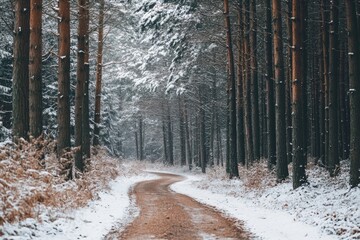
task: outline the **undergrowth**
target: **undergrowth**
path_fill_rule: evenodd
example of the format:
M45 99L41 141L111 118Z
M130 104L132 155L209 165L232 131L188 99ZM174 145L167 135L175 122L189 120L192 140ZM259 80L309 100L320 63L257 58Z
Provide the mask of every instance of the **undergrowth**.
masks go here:
M103 149L96 149L97 154L92 156L88 161L88 166L86 172L78 176L81 176L72 180L67 180L67 176L63 172L63 166L56 156L56 142L41 137L28 142L24 140L20 140L18 144L9 143L4 146L0 147L0 227L5 223L12 223L23 220L27 218L34 218L40 220L40 207L46 207L57 208L64 211L71 208L76 208L84 206L92 199L97 198L97 191L107 187L110 180L119 175L120 167L119 160L109 157ZM70 157L68 161L73 161Z

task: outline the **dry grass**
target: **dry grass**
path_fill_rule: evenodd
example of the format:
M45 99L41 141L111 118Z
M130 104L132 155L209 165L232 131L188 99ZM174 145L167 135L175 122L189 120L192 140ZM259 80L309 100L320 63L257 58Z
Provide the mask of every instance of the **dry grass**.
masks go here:
M241 174L241 179L243 179L245 189L250 190L265 190L266 188L273 187L276 183L276 178L274 173L273 172L269 172L266 161L262 160L263 161L256 162L247 168L242 166L240 166L239 171Z
M88 201L97 197L97 191L108 186L109 181L119 175L119 161L108 157L104 150L97 149L98 154L89 160L87 171L80 178L69 181L65 181L66 177L62 174L62 166L55 154L55 142L40 138L38 139L33 139L30 143L23 140L20 141L18 145L11 144L0 148L0 226L6 222L11 223L23 220L27 218L33 218L39 219L39 211L40 207L54 207L63 210L80 207L86 205Z

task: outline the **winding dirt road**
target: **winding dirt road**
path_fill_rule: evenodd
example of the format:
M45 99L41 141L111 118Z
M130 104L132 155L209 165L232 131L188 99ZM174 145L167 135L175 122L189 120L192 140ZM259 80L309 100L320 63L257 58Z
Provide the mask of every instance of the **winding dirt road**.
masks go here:
M226 218L212 208L203 205L197 202L193 199L184 195L175 193L169 189L170 184L183 180L183 177L177 175L158 173L154 173L162 177L159 179L141 182L136 185L132 194L135 194L137 206L140 208L140 214L122 233L118 239L127 240L138 240L163 239L172 240L223 239L250 239L249 234L243 230L240 223L231 219Z

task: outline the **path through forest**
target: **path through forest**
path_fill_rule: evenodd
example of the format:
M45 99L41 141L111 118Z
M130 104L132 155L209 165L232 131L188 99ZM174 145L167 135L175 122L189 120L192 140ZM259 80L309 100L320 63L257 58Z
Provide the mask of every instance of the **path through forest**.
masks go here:
M203 205L197 202L193 199L184 195L176 193L170 190L169 186L174 183L185 179L177 175L161 173L154 173L162 177L158 179L140 182L134 188L132 194L135 194L137 206L140 208L140 214L122 233L119 239L130 240L163 239L169 239L178 240L190 239L194 240L199 239L249 239L249 234L245 231L239 222L225 217L220 213L209 207Z

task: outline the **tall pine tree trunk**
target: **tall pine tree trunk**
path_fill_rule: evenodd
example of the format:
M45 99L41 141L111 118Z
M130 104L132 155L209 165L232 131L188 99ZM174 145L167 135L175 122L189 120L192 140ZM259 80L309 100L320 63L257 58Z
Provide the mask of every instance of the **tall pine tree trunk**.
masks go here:
M103 34L104 28L104 6L105 2L104 0L100 0L99 12L98 31L98 43L96 73L96 80L95 99L95 103L94 124L93 145L95 146L99 145L100 122L101 112L101 106L102 78L102 74L103 52L103 44L104 38Z
M251 88L250 65L250 60L249 62L251 52L250 51L250 46L249 33L250 29L249 24L249 0L243 0L243 16L244 30L243 28L244 34L244 47L243 45L244 60L243 64L244 74L243 94L244 98L244 127L245 131L246 159L245 163L248 168L254 159L252 132L251 108Z
M85 63L87 51L86 44L87 46L88 32L88 19L86 15L86 10L88 7L87 0L78 0L78 6L79 10L78 19L78 30L77 63L77 81L76 85L75 106L75 147L77 147L75 154L75 165L78 170L83 171L85 166L83 159L82 139L83 121L83 109L84 87L87 75L86 70L86 65Z
M200 89L204 89L204 85L200 85L200 86L198 90L199 104L200 102L199 111L199 126L198 124L199 130L199 140L200 138L199 146L200 150L199 152L200 160L200 164L202 172L203 173L207 172L206 171L207 159L207 154L206 147L207 143L206 142L206 135L205 128L206 130L205 123L205 100L204 93Z
M89 13L90 13L89 8L89 4L88 0L87 0L84 11L86 25L85 27L86 33L85 42L85 46L84 69L85 73L84 86L84 90L82 108L82 147L83 154L86 158L90 158L91 154L90 153L90 132L89 99L89 83L90 77L89 54L89 16L90 18Z
M277 179L280 181L285 179L288 175L287 159L286 148L286 127L285 104L286 104L284 68L283 51L282 33L281 2L280 0L272 0L272 7L273 29L274 55L275 75L274 74L276 89L275 87L276 101L275 105L276 129L276 165Z
M245 151L244 130L244 108L243 85L243 80L244 82L243 73L244 60L243 45L242 41L244 37L243 32L244 26L242 22L242 0L240 0L238 4L238 24L239 28L238 35L238 51L237 74L237 89L236 93L237 105L237 148L238 162L245 166Z
M328 169L331 177L337 175L339 168L338 134L338 91L339 83L338 85L339 69L339 56L338 51L339 51L338 28L339 15L338 6L339 8L338 0L332 0L331 3L330 31L329 52L329 65L330 69L329 74L329 147Z
M170 103L168 103L167 106L167 131L168 149L169 160L168 163L170 165L174 165L174 161L173 144L173 138L172 125L171 118Z
M321 4L322 28L322 44L323 58L324 88L323 86L325 107L324 114L324 135L323 140L324 138L323 163L328 166L329 150L329 108L329 64L329 40L328 21L329 23L328 16L328 5L326 0L321 0Z
M272 59L273 55L272 46L272 42L271 38L272 34L272 17L271 15L272 11L271 6L271 0L265 0L266 8L266 18L265 41L265 50L266 72L266 98L267 108L266 106L267 114L267 140L268 148L267 146L268 156L268 166L269 170L273 168L276 164L276 138L275 129L276 131L275 122L275 114L274 91L273 68L273 63ZM279 38L278 41L282 41Z
M139 127L139 134L138 132L139 138L139 160L144 160L144 137L143 122L143 118L141 114L140 115L138 119Z
M307 98L308 84L308 58L307 60L308 54L307 46L308 38L307 34L308 28L307 30L308 20L308 12L307 1L300 1L300 11L301 17L300 26L302 34L301 35L300 45L301 57L301 63L302 71L301 69L302 98L302 114L303 122L302 120L303 126L302 124L303 139L304 149L303 151L305 166L307 163L308 136L309 135L308 124L309 119L308 117L308 102Z
M287 55L286 80L285 86L286 98L286 107L285 111L286 119L286 135L287 143L286 147L287 155L287 159L288 163L292 163L292 112L291 99L292 95L291 86L291 75L292 67L291 69L292 57L291 51L292 39L292 22L291 18L292 6L292 0L288 0L287 3L287 15L286 13L287 19L287 37L288 35L287 43L288 47L287 48Z
M42 66L42 0L30 0L30 42L29 65L29 121L30 135L36 138L40 136L42 132Z
M190 127L190 123L188 113L188 106L187 101L185 101L184 106L184 115L185 123L186 141L186 155L187 161L189 168L189 170L192 170L193 159L192 150L191 140Z
M14 29L13 62L12 102L13 106L12 114L13 120L13 127L12 125L14 141L16 141L20 138L25 138L27 140L29 128L29 98L28 100L29 92L29 42L30 30L29 26L30 6L30 1L18 0L14 0L14 15L15 13Z
M179 96L178 98L179 116L179 127L180 145L180 162L181 166L185 166L186 164L186 137L185 126L184 105L183 101L182 96Z
M257 45L257 34L256 11L256 0L250 0L250 13L249 17L250 29L249 35L250 45L250 70L251 86L250 84L251 92L251 111L252 127L254 155L254 160L259 160L260 156L260 135L259 130L260 126L259 121L259 101L258 88L257 63L257 57L256 53Z
M70 102L69 98L70 90L70 4L68 0L59 0L59 45L58 54L59 58L58 71L58 81L57 116L58 128L57 149L58 157L61 157L66 149L70 147Z
M358 125L358 122L360 118L360 80L359 82L360 74L360 58L359 35L357 31L359 23L357 20L356 13L355 0L346 0L347 26L348 31L349 67L349 79L350 111L350 183L351 187L357 187L360 183L360 129Z
M229 85L228 83L229 91L228 95L229 99L229 119L230 123L229 128L229 135L230 153L229 157L230 165L230 178L237 177L239 176L238 168L237 163L237 158L236 127L236 94L235 66L233 52L232 35L231 30L229 10L229 5L228 0L224 0L224 7L225 23L226 33L227 53L229 73Z
M301 73L302 68L301 51L301 35L304 33L300 30L302 29L300 25L301 21L301 11L300 4L301 0L293 0L292 5L292 73L292 103L293 125L293 142L292 140L293 148L293 188L296 189L297 188L306 182L304 154L303 153L304 149L303 130L302 128L303 124L303 118L302 113L303 103L302 99L304 95L302 93L302 82L301 84L302 77Z

